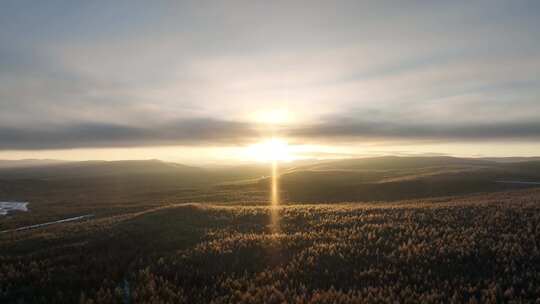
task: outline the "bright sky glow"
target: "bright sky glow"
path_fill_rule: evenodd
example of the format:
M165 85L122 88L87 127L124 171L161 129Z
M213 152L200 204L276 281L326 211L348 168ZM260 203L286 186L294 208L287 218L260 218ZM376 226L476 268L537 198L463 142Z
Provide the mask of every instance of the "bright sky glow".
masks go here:
M250 146L246 148L246 154L249 159L255 160L261 162L266 162L283 161L287 162L295 159L294 155L292 155L288 145L286 141L282 139L276 138L272 138L256 144Z
M260 123L272 125L282 125L294 122L293 114L286 109L277 109L273 110L256 112L253 116L256 123Z

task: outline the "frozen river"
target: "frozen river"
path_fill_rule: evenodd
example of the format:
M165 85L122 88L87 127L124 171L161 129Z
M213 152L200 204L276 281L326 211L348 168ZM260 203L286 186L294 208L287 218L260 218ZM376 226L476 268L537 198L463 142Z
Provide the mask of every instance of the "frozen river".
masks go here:
M0 216L5 215L12 211L28 211L28 202L0 202Z
M69 218L63 219L55 221L38 224L27 226L22 227L14 229L0 231L0 233L14 232L19 231L38 228L56 224L83 220L93 218L94 216L93 214L89 214L87 215L80 216Z

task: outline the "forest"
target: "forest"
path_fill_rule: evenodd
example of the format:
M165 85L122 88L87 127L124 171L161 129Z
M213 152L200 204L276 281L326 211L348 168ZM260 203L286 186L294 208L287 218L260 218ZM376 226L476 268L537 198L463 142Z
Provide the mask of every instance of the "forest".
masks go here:
M499 303L503 302L534 303L540 296L540 190L530 189L495 193L387 202L345 203L285 203L277 207L259 203L173 203L140 211L108 216L28 231L0 234L0 300L4 303L300 303L442 303Z

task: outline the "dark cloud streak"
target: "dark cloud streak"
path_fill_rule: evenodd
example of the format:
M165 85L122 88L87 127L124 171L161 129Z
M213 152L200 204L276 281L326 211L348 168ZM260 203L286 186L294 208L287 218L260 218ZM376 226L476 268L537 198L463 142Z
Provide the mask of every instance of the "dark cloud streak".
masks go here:
M104 123L88 123L65 125L36 126L24 128L0 127L0 150L34 150L57 149L113 147L151 146L168 145L209 145L239 143L243 140L255 136L256 132L248 125L243 123L203 118L201 119L189 119L148 126L132 126Z
M431 140L444 142L449 141L467 141L506 140L523 140L540 139L540 121L521 121L503 122L454 124L444 123L422 123L388 122L379 121L375 122L355 122L336 118L336 120L287 130L289 136L300 138L322 138L335 141L346 139L359 140Z
M251 142L262 135L255 125L246 123L205 118L197 118L145 126L132 126L102 123L88 123L82 124L37 126L24 128L0 127L0 150L36 150L82 148L121 147L175 145L209 146L239 144ZM358 121L337 118L333 120L312 125L284 128L279 134L293 138L297 142L318 140L325 145L346 141L390 141L394 140L411 142L428 140L442 142L465 141L486 141L533 140L540 139L540 121L476 123L457 124L441 123L410 123L374 121Z

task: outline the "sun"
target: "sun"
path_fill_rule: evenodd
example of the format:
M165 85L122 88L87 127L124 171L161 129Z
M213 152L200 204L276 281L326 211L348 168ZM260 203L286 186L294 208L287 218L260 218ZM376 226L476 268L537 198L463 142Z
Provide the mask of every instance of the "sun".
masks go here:
M252 115L253 120L258 123L272 125L278 125L287 124L292 122L293 118L292 114L285 108L278 108L280 109L266 110L257 112Z
M292 161L293 159L288 143L284 139L276 138L272 138L253 145L252 145L247 148L247 153L251 159L262 162L286 161Z

